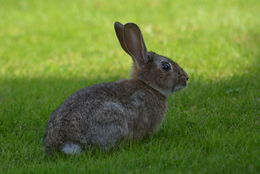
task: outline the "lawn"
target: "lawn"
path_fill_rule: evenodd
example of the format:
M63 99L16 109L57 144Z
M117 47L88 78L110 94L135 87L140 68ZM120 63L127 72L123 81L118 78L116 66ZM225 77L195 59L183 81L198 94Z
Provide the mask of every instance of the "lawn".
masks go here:
M216 1L198 0L180 0L114 1L52 0L37 1L29 0L0 0L0 171L5 174L12 173L145 173L153 174L164 173L210 173L243 174L260 173L260 12L260 2L256 0L220 0ZM190 77L188 88L169 97L169 108L165 119L160 130L152 137L140 142L121 145L116 151L108 153L96 151L92 152L88 151L78 156L70 156L58 155L51 157L45 155L42 145L42 139L50 113L70 95L81 88L98 83L113 81L129 77L129 72L131 65L131 59L121 48L115 36L113 24L116 20L125 23L131 21L137 23L142 30L148 49L169 57L180 64L188 73Z

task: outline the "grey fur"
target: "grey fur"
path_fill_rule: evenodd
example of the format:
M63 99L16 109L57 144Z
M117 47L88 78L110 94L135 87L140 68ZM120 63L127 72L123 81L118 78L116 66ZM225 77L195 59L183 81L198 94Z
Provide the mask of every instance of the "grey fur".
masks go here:
M49 121L44 139L44 146L47 153L51 154L56 151L66 151L74 153L74 146L77 153L78 145L80 150L91 147L96 147L107 150L115 147L120 142L124 140L139 140L146 136L151 135L157 131L164 117L167 106L167 96L174 91L177 86L179 89L185 87L188 76L176 63L167 58L151 52L146 52L146 50L140 30L136 24L129 23L125 25L119 23L115 23L115 27L119 41L122 47L134 60L133 70L132 76L130 80L122 80L117 82L97 84L80 90L71 96L60 106L52 113ZM134 41L126 41L123 36L125 32L129 35L127 39L133 36L142 48L136 49ZM171 64L172 69L166 72L160 68L162 61L166 61ZM131 49L127 49L131 46Z

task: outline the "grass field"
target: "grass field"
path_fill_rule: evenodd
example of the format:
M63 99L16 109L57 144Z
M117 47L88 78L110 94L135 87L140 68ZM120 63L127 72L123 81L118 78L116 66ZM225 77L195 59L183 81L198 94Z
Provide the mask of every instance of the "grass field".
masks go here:
M12 173L145 173L153 174L164 173L210 173L243 174L260 173L260 12L260 2L256 0L220 0L216 1L196 0L189 0L105 1L76 1L65 0L61 1L49 0L42 1L24 0L0 0L0 171L5 174ZM50 113L71 94L79 89L96 83L114 81L119 79L128 78L131 60L120 47L114 33L113 24L116 20L125 23L130 21L135 22L141 27L148 49L170 57L181 65L190 74L190 82L188 88L171 96L169 100L169 109L160 131L152 137L137 143L123 145L113 153L95 152L87 152L77 156L67 156L59 155L52 157L47 157L43 151L42 140Z

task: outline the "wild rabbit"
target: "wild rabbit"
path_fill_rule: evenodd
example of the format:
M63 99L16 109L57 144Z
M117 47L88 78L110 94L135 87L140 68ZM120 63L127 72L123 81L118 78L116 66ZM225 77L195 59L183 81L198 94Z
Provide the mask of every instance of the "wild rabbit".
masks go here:
M117 37L123 50L133 58L133 64L131 78L130 80L122 80L111 83L103 83L81 89L71 96L52 113L49 121L44 139L44 146L47 153L51 154L56 151L60 151L69 154L77 154L86 148L92 147L96 147L107 150L114 147L123 140L139 140L146 136L153 134L158 129L166 111L167 105L167 97L168 95L187 86L188 76L181 67L171 60L156 53L147 51L141 32L138 26L133 23L128 23L124 25L116 21L114 26Z

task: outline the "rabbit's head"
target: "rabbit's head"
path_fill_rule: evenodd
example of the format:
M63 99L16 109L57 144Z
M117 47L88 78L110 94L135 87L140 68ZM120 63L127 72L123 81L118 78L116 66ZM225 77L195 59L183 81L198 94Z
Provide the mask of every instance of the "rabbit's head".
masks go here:
M114 26L115 28L116 34L121 46L127 54L128 53L132 58L133 60L132 79L139 79L160 92L167 97L171 93L179 90L187 86L188 76L186 72L176 63L168 58L150 51L148 52L145 45L142 34L139 28L136 24L132 23L128 23L124 25L118 22L116 22Z

